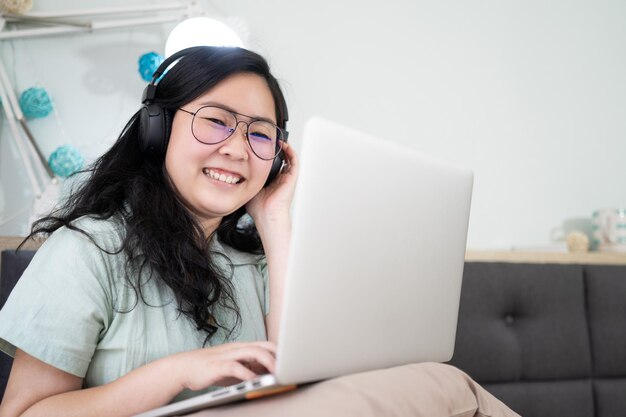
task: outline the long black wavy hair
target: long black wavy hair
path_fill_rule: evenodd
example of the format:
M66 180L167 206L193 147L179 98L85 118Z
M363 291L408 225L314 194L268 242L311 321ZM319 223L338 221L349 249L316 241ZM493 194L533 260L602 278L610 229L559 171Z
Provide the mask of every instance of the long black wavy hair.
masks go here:
M168 286L174 292L179 311L195 323L198 330L206 332L205 345L222 325L215 316L216 307L234 310L237 319L234 327L226 330L233 331L241 319L229 278L223 276L209 248L210 236L206 236L198 221L185 206L170 183L164 165L165 155L144 155L140 148L138 137L140 127L138 110L129 121L113 146L86 170L90 176L75 189L58 209L34 223L29 237L49 235L63 226L91 236L72 222L84 216L100 219L119 218L125 231L121 247L114 254L124 253L127 258L125 278L143 302L141 283L142 271L147 270L152 278ZM277 81L270 72L267 62L260 55L241 48L206 47L199 48L183 57L158 83L153 103L159 103L172 117L175 110L194 100L231 75L239 73L257 73L266 80L275 102L277 124L284 129L287 116L286 102ZM246 213L244 206L224 217L215 233L220 241L240 251L257 254L263 251L259 236L253 223L242 228L239 221Z

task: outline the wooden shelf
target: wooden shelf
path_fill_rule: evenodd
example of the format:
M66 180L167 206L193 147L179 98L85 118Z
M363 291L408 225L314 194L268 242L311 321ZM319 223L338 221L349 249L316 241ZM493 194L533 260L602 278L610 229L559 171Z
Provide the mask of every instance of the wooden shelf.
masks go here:
M585 253L533 252L513 251L467 251L465 259L469 262L499 262L522 263L547 263L570 264L598 264L621 265L626 265L626 253L591 252Z
M626 253L614 253L600 252L578 253L511 251L474 251L470 250L466 252L465 260L469 262L499 262L522 263L549 263L572 264L603 264L626 265ZM13 249L17 247L22 241L23 237L13 237L0 236L0 250ZM40 241L28 241L23 248L27 249L36 249L44 242Z
M0 236L0 250L13 249L17 248L24 239L24 237L10 236ZM35 241L31 240L27 242L22 248L27 249L36 249L40 247L43 241Z

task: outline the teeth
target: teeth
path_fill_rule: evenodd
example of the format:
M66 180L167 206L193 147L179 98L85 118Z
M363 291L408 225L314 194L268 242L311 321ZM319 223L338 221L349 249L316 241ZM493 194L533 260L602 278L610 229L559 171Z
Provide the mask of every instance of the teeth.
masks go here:
M228 176L224 174L220 174L212 170L210 170L204 169L203 171L206 176L207 174L213 179L230 184L234 184L238 183L241 179L240 177L232 176Z

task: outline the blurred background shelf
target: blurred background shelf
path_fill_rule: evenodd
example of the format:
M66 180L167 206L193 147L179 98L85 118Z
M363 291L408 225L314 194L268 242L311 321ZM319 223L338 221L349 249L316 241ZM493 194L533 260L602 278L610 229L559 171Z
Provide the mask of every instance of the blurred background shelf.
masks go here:
M0 250L13 249L17 248L24 239L24 237L16 236L0 236ZM44 241L35 241L31 240L26 242L23 248L26 249L37 249Z
M553 252L525 251L470 251L466 251L466 261L471 262L500 262L523 263L547 263L570 264L599 264L626 265L626 253L591 252L583 253Z

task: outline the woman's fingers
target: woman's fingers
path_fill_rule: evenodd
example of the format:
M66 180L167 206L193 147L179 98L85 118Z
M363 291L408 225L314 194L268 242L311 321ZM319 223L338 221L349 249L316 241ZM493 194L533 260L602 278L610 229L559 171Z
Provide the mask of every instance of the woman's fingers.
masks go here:
M286 165L282 172L286 174L296 174L297 172L299 162L295 151L292 147L285 143L286 146L282 148L285 154L285 159Z
M233 343L184 353L180 355L180 359L185 361L184 387L194 390L204 389L212 385L224 385L255 378L259 372L273 372L275 368L275 355L276 347L274 343L263 341L262 342L240 343Z
M239 380L248 380L253 379L258 375L243 364L236 361L229 361L221 363L221 369L217 372L222 378L226 378L230 377L235 378Z
M230 350L224 353L224 359L235 361L242 363L253 363L255 362L260 364L270 372L274 372L275 358L273 353L264 347L250 345L245 347Z

